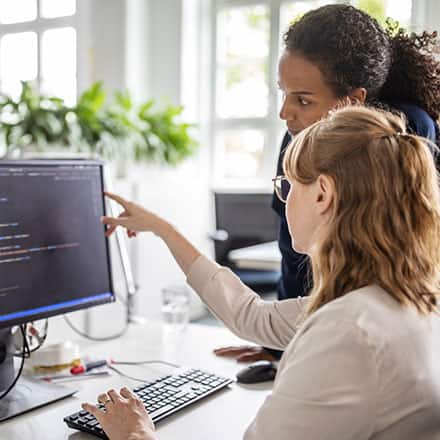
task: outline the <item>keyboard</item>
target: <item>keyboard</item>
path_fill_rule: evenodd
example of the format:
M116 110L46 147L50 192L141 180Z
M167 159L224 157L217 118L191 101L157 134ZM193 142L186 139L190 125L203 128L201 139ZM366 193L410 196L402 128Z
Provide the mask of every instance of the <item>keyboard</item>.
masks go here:
M153 421L155 423L206 397L219 391L233 382L233 380L200 370L196 369L190 369L177 374L164 376L152 382L147 382L133 388L133 392L140 398ZM64 418L65 423L71 428L86 432L105 439L107 438L99 423L93 415L86 411L82 410Z

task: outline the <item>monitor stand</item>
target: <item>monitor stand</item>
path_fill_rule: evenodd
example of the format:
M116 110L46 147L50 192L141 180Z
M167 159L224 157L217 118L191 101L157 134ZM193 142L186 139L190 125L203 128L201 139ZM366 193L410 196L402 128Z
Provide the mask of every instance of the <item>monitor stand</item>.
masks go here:
M77 390L58 385L46 383L44 381L27 378L22 376L14 387L7 396L0 400L0 422L37 408L44 406L48 404L73 395ZM14 348L12 339L11 328L0 329L0 396L4 390L6 390L13 381L15 377L13 353Z

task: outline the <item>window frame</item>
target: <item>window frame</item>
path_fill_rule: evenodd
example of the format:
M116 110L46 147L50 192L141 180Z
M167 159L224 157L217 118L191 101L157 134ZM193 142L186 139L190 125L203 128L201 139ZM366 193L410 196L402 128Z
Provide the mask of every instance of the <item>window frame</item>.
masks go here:
M250 188L263 188L269 191L271 187L270 177L274 170L274 152L268 146L269 139L277 139L280 128L276 108L277 110L276 67L276 59L278 58L279 36L277 32L279 28L279 9L284 0L213 0L212 17L211 60L212 65L211 76L211 83L215 92L211 102L211 121L212 139L214 148L213 157L213 181L215 188ZM217 35L217 22L220 11L229 7L239 7L265 4L269 12L269 44L268 63L269 69L267 73L268 89L268 105L266 117L222 118L217 115L217 46L218 42ZM258 129L263 132L265 137L262 161L262 176L255 179L246 179L246 183L233 179L226 179L217 172L220 150L218 146L218 136L221 131L233 129ZM278 151L278 146L274 149Z
M73 15L61 17L45 18L40 16L41 10L41 0L36 0L37 6L37 15L35 20L17 23L0 24L0 41L5 35L26 32L35 32L37 35L37 49L38 53L37 62L37 75L33 82L37 90L40 89L42 81L42 40L44 31L68 27L75 29L76 33L76 70L75 74L76 86L76 95L77 97L80 84L80 69L79 65L80 59L80 34L83 27L81 19L85 11L82 11L81 5L83 2L76 0L76 10ZM2 90L2 79L0 75L0 90Z

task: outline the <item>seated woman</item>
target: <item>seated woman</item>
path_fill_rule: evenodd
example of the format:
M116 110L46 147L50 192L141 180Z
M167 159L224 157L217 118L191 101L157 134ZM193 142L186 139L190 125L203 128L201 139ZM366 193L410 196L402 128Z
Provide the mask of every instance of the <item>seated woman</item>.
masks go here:
M118 218L103 217L110 235L118 225L126 228L130 236L139 231L151 231L164 240L192 286L212 311L238 336L266 346L284 350L273 389L244 435L247 440L265 439L288 440L295 439L320 440L365 439L432 440L440 438L440 318L436 307L440 284L440 204L439 183L431 151L424 139L405 133L405 122L396 115L366 107L349 106L333 112L325 119L310 126L297 135L284 156L284 173L277 180L287 179L291 188L285 201L288 225L294 249L310 256L313 272L313 289L309 297L270 302L263 301L227 269L219 266L201 254L171 225L156 215L116 195L106 194L121 204L124 210ZM154 440L158 438L153 425L142 404L127 388L118 392L112 389L97 399L105 403L106 413L90 403L82 407L96 416L111 440L128 439Z

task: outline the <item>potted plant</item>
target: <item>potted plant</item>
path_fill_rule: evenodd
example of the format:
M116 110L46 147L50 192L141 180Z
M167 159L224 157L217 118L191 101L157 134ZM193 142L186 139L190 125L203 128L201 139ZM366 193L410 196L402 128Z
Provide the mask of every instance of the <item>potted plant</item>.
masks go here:
M141 162L149 162L176 165L194 153L198 145L190 133L191 125L178 120L182 112L183 107L170 105L158 110L154 100L139 104L134 103L128 91L115 93L111 101L107 99L107 94L101 82L97 82L81 94L75 106L68 107L61 98L39 94L29 83L23 81L21 95L17 101L4 94L0 94L0 134L3 138L3 157L21 157L26 151L41 152L61 149L67 153L83 153L91 157Z

